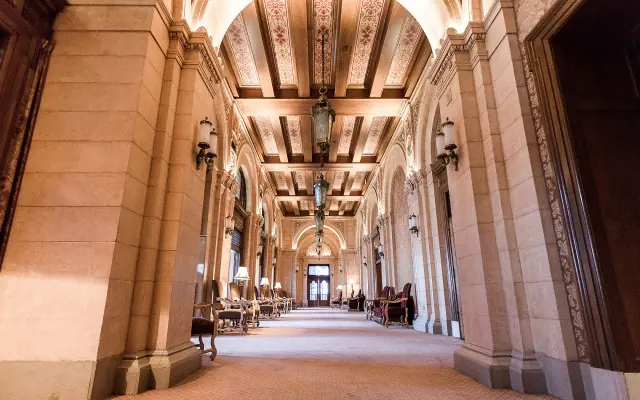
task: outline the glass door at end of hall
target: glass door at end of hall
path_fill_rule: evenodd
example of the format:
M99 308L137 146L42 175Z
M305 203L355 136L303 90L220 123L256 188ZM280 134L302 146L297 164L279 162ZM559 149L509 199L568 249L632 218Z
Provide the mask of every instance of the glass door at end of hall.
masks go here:
M307 297L309 307L329 307L330 303L330 280L329 265L310 265L309 267L307 281Z

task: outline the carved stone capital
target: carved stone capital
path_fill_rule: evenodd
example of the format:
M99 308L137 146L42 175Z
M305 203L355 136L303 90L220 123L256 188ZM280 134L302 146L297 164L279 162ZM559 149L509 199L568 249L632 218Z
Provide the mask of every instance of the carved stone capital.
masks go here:
M363 241L367 244L371 243L372 238L371 235L364 235L363 237Z

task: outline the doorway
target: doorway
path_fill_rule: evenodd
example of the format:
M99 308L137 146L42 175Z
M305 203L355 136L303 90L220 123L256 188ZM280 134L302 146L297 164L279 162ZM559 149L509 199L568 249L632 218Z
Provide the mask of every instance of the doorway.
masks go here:
M308 307L329 307L330 303L330 265L308 265L307 284Z
M551 153L554 157L558 183L574 266L585 316L591 363L594 367L627 372L640 372L640 278L637 261L640 257L640 185L640 169L637 164L637 150L640 145L640 6L636 0L571 0L558 6L556 12L535 31L528 45L529 57L538 61L535 74L545 115L545 127L550 137Z

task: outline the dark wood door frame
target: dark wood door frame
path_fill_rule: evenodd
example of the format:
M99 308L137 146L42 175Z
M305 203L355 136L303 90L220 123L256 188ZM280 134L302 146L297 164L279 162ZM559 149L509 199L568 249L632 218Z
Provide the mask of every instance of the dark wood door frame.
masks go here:
M603 278L603 271L597 260L597 252L594 246L594 237L590 224L584 194L570 132L568 115L565 106L554 58L551 41L567 22L587 1L583 0L567 0L559 3L546 13L545 17L525 40L525 49L536 84L542 124L548 139L547 143L555 174L562 211L562 217L566 230L577 287L588 344L588 360L593 367L629 372L638 372L637 366L625 356L625 344L615 338L613 327L621 321L611 311L622 306L615 297L607 296Z
M331 303L331 274L330 270L331 266L328 264L310 264L307 268L314 266L325 266L329 267L329 275L312 275L307 272L307 301L308 307L329 307ZM328 287L327 300L321 300L320 288L323 281L327 282ZM311 298L311 286L312 282L316 282L317 288L317 295L316 300L312 301ZM343 295L344 297L344 290Z

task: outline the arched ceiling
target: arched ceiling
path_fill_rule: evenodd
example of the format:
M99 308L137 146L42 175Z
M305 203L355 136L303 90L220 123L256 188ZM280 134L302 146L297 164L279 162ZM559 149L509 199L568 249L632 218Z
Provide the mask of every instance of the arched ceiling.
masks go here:
M407 101L417 86L419 78L432 53L429 38L438 42L449 20L446 2L456 0L198 0L195 7L195 27L204 26L213 38L214 46L219 45L226 77L250 136L277 194L276 198L285 216L313 216L313 184L320 171L320 150L314 145L310 111L317 99L322 76L322 62L320 32L326 32L325 75L330 103L338 115L332 131L332 144L324 172L329 185L326 213L331 216L352 216L358 208L364 191L384 153L407 105Z

